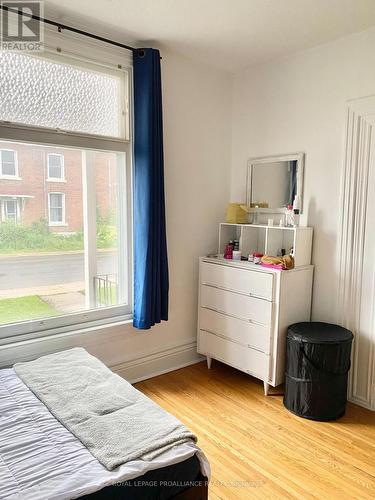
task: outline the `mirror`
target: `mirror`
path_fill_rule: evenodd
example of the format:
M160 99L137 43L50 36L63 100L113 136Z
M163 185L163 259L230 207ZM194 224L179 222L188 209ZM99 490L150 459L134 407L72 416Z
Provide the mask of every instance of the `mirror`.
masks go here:
M302 214L303 192L303 179L304 157L303 153L292 154L277 156L250 159L248 162L247 183L247 205L251 208L261 211L278 211L289 204L293 204L297 195L297 204Z

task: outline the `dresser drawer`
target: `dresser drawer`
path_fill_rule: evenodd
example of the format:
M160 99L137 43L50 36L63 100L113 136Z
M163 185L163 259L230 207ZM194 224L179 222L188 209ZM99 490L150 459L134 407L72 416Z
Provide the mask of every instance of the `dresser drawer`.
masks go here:
M201 284L205 284L252 296L263 298L269 300L273 300L273 274L254 270L239 269L225 265L206 263L208 262L201 262Z
M200 330L199 349L200 352L220 361L221 361L241 370L249 373L264 380L268 380L269 370L269 364L270 356L261 352L219 337L206 331Z
M222 336L250 347L253 347L265 353L270 354L270 346L271 330L270 326L267 326L256 324L217 312L210 309L200 308L200 329Z
M272 303L268 301L239 294L209 286L203 285L201 287L201 306L219 312L247 320L251 320L264 325L271 326L272 318Z

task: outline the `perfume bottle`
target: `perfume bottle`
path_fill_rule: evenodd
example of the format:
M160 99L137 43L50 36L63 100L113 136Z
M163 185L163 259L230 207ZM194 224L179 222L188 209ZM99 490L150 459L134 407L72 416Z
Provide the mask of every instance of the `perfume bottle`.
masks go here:
M294 223L294 217L293 206L289 204L287 207L285 214L285 226L288 227L293 227Z
M234 244L233 240L230 240L225 249L224 254L224 258L227 259L231 259L233 258L233 254Z

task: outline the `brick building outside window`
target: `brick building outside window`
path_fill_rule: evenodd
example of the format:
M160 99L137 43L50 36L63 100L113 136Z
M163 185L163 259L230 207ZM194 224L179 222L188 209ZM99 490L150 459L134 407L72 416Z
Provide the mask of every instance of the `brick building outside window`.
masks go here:
M67 235L83 230L82 181L82 152L77 150L4 142L0 142L0 212L1 222L12 220L19 224L30 225L37 222L44 221L48 226L50 231ZM109 218L114 210L114 201L116 197L116 163L113 153L96 153L95 167L97 212L100 217Z

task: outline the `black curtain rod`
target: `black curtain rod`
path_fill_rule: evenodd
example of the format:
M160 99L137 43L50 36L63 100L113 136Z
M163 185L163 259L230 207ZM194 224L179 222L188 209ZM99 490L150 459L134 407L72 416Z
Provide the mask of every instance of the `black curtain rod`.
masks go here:
M13 9L6 6L0 5L1 9L15 13L21 16L26 16L30 18L34 19L49 25L57 27L58 31L66 30L81 35L113 45L133 52L137 51L138 49L122 43L103 37L69 26L44 18L34 15L21 12L19 9Z

